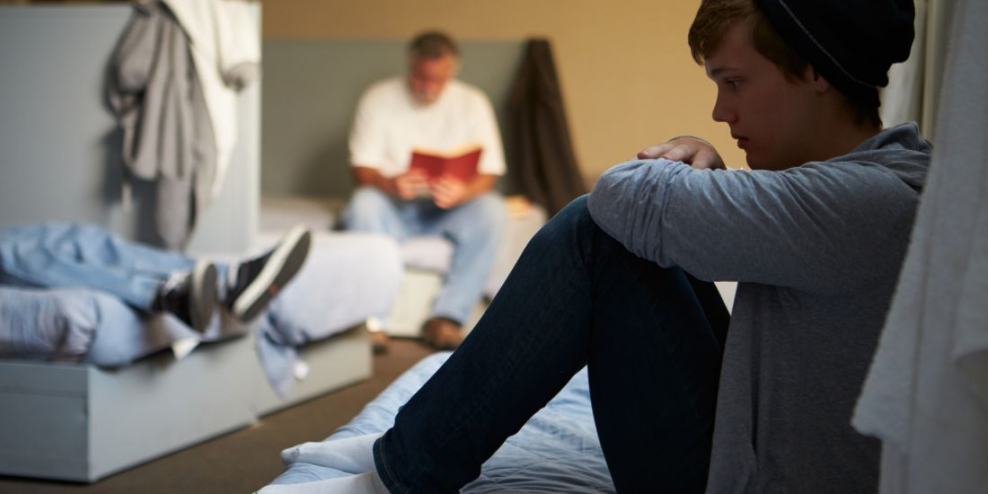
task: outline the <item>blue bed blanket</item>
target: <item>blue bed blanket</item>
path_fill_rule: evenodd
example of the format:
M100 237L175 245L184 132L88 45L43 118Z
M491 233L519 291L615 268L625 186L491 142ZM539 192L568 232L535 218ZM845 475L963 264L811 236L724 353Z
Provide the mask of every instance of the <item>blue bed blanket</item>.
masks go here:
M591 411L586 369L584 367L547 406L529 420L519 433L511 437L483 466L481 476L463 489L464 494L518 492L612 493L614 489L600 447ZM342 427L327 440L384 432L391 426L398 408L405 403L448 358L449 353L439 353L428 357L406 372L370 403L348 424ZM273 481L272 485L294 484L345 476L344 472L312 464L297 462L286 465L286 471Z

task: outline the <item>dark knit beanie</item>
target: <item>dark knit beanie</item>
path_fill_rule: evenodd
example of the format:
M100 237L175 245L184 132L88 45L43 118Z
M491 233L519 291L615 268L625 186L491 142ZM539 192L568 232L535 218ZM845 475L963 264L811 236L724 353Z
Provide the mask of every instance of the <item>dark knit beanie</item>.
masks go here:
M907 60L914 36L914 0L755 0L769 22L786 42L832 85L853 100L878 106L878 88L888 85L888 71L892 64Z

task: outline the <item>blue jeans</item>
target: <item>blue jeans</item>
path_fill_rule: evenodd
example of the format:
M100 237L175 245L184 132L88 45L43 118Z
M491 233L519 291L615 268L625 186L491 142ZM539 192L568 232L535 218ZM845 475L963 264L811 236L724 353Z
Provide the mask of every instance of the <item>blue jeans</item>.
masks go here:
M101 227L87 225L51 223L18 227L0 227L0 284L45 288L83 287L101 290L116 296L129 305L141 310L150 310L159 287L173 271L190 271L195 261L179 254L160 250L123 240Z
M439 208L429 199L407 201L395 200L375 187L361 187L356 190L343 216L344 224L348 230L386 234L401 242L412 236L441 235L454 245L454 255L431 313L432 317L444 317L462 323L466 321L474 304L479 300L499 247L506 221L505 207L498 193L489 193L449 210Z
M479 324L443 367L399 410L394 427L373 445L377 470L391 492L455 492L480 474L482 464L583 367L588 364L593 413L605 459L618 492L701 492L706 484L723 339L728 314L713 285L692 280L680 268L666 269L634 256L598 228L588 213L585 196L568 205L533 238Z

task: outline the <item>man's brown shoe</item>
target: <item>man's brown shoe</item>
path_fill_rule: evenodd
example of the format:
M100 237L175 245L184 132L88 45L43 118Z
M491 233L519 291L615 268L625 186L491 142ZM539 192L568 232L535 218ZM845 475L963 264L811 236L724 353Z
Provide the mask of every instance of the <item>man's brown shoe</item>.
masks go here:
M424 340L427 345L439 350L453 350L457 348L464 339L461 325L449 319L438 317L427 320L424 326L423 333Z
M382 331L371 331L370 336L373 354L378 355L382 355L387 353L389 349L390 339L386 333Z

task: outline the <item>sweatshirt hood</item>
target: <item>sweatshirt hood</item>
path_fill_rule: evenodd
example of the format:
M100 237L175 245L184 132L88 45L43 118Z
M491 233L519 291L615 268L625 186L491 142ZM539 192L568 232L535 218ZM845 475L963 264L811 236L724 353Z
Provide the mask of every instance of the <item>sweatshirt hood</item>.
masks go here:
M847 155L841 156L828 160L833 162L850 161L869 163L887 168L894 173L905 183L917 191L922 190L929 169L932 150L932 145L921 136L916 123L910 122L886 129L863 142Z

